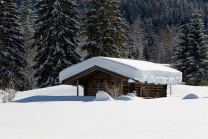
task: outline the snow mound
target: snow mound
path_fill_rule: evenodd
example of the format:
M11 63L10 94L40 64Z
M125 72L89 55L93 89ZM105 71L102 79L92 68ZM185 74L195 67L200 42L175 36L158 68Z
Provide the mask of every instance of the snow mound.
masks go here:
M193 94L189 94L187 95L182 99L198 99L199 97L197 95Z
M128 93L127 96L134 97L136 97L134 93Z
M98 91L96 94L96 99L93 100L95 101L114 101L114 100L110 95L103 91Z
M24 92L19 92L15 94L15 98L13 100L14 103L23 103L40 102L52 102L69 101L77 101L86 102L93 101L95 98L95 96L83 96L83 88L79 86L79 91L80 89L79 96L77 96L77 87L68 85L58 85L60 86L55 86L43 88L31 90L23 91ZM1 90L0 92L0 100L1 98Z
M77 87L72 86L68 85L58 85L60 86L55 86L43 88L31 90L20 92L16 93L16 95L13 101L17 101L36 96L75 96L77 95ZM79 96L83 96L83 88L81 87L79 87L80 92ZM37 97L34 99L39 98Z
M141 98L136 97L133 93L129 93L126 95L120 96L115 99L118 100L129 101L134 100L139 100Z

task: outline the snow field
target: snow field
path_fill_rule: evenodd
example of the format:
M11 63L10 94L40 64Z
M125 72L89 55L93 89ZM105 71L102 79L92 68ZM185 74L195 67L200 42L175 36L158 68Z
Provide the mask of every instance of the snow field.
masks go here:
M44 91L46 96L54 95L55 96L69 94L69 89L72 96L76 94L76 89L66 86L61 86L45 89L41 89L19 93L16 98L16 102L0 104L0 138L5 139L11 139L15 138L26 139L58 139L72 138L77 139L107 139L105 138L114 139L122 139L131 138L136 139L140 138L145 139L188 139L186 138L195 139L207 139L208 135L207 128L208 130L208 119L207 121L208 113L207 105L208 99L208 87L193 87L182 85L172 86L173 95L166 97L168 98L148 99L140 99L132 101L92 101L86 101L82 100L76 101L42 101L28 102L26 103L17 101L18 97L21 99L35 95L34 91L39 95ZM192 99L184 100L183 97L191 93L197 95L199 99Z

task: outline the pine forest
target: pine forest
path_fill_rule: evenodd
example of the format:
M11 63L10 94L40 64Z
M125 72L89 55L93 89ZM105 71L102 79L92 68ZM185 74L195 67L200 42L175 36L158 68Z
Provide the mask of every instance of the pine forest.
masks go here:
M183 82L188 85L200 86L208 84L208 4L208 0L0 0L0 89L5 90L11 83L14 84L16 90L29 90L31 89L59 85L59 72L68 67L90 58L98 56L143 60L161 64L167 64L183 73Z

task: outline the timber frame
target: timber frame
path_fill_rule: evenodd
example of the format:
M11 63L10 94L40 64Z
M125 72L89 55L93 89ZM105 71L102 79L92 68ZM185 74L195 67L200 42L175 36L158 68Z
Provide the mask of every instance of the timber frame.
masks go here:
M84 95L87 96L95 96L98 90L99 91L104 91L108 93L110 95L114 97L116 96L125 95L129 92L135 92L137 96L144 97L150 97L154 98L159 97L166 97L167 95L167 85L158 85L154 84L142 83L138 81L136 81L133 83L128 83L128 79L130 78L125 76L109 70L102 68L98 66L94 66L90 68L70 77L62 81L63 84L76 85L80 85L84 87ZM77 87L77 96L79 91Z

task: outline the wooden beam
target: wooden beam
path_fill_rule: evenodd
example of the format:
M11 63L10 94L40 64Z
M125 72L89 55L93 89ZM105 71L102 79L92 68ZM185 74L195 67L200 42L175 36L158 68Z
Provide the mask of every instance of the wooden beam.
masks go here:
M79 80L77 80L77 96L79 96Z
M115 76L125 78L129 79L128 78L130 77L127 77L118 73L116 73L116 72L105 69L98 66L94 66L77 74L63 80L62 83L65 84L72 84L72 82L78 80L76 79L80 79L80 78L89 76L92 72L96 72L99 71Z
M148 97L150 97L149 86L149 82L148 85Z
M123 95L123 78L121 78L121 95Z

